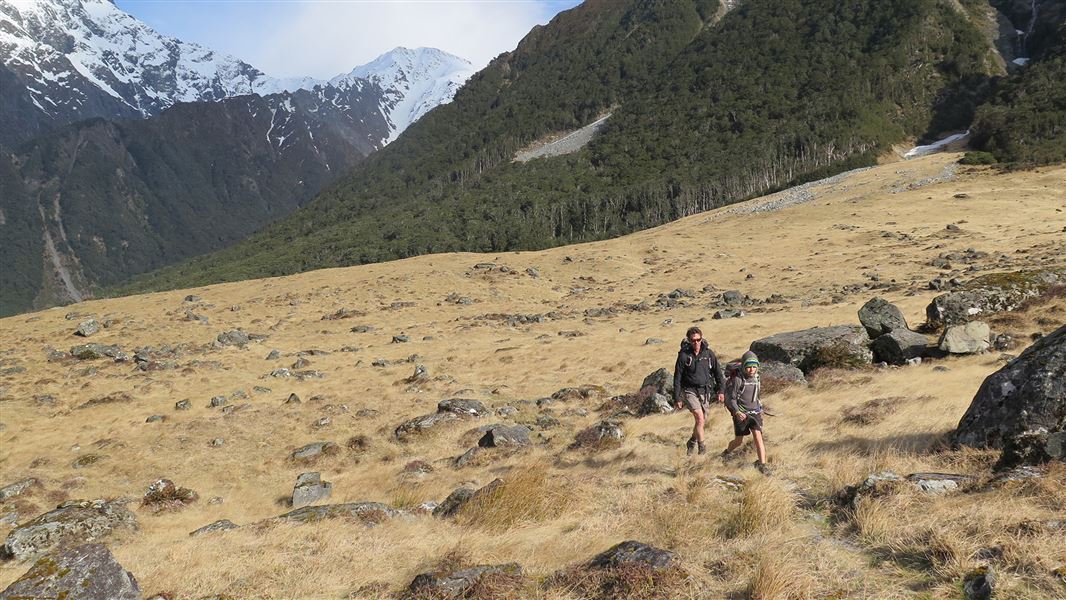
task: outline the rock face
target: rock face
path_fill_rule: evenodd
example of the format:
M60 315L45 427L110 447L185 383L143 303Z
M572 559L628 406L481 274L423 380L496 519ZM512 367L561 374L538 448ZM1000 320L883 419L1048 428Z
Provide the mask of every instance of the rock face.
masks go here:
M610 569L633 565L654 569L662 569L677 566L680 561L674 552L663 550L640 542L629 540L618 544L591 559L588 564L589 568Z
M900 309L882 298L873 298L865 303L858 313L859 320L872 339L899 329L908 329L907 323Z
M935 325L954 325L964 323L990 313L1013 310L1026 300L1038 296L1049 286L1061 282L1066 276L1066 271L1049 269L1040 271L1025 271L1013 273L996 273L979 277L963 285L960 289L936 296L926 309L926 317L928 322Z
M873 351L875 360L895 365L905 365L908 360L923 356L928 348L928 340L924 335L904 328L898 328L877 337L871 344L871 350Z
M799 331L783 333L754 341L749 348L763 361L774 361L792 365L807 373L823 366L860 366L872 362L872 353L867 347L870 341L865 329L861 326L841 325L840 326L820 327Z
M806 384L807 382L803 371L793 365L774 361L761 361L759 368L759 376L763 382L771 380L779 382L789 383Z
M137 580L117 562L109 550L101 544L86 544L55 555L41 558L20 578L5 589L0 595L3 600L25 598L80 600L140 600L142 596Z
M61 545L92 541L106 536L118 528L137 529L136 517L121 503L102 500L74 500L63 503L56 509L43 514L12 530L0 550L0 557L22 560L44 553Z
M954 354L973 354L987 351L991 346L991 331L989 326L981 321L972 321L967 323L948 327L940 339L939 346L942 351Z
M484 565L443 573L435 572L423 573L416 576L408 588L408 594L414 597L453 598L460 597L474 586L484 577L488 576L501 575L511 577L522 577L522 568L517 562L500 565Z
M953 444L982 448L1003 448L999 466L1009 467L1021 464L1037 464L1053 459L1066 460L1066 325L1037 341L1019 356L985 379L953 435Z

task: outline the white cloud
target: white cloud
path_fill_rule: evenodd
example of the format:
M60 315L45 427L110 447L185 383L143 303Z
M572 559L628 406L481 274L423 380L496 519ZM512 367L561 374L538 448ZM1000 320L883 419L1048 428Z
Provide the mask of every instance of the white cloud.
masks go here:
M435 47L466 58L479 69L500 53L511 50L534 25L546 22L556 13L575 4L575 0L525 1L414 0L396 1L311 1L286 7L287 19L253 32L234 32L245 39L235 44L247 48L240 57L271 75L281 77L305 75L323 78L346 72L397 46L416 47L420 46Z

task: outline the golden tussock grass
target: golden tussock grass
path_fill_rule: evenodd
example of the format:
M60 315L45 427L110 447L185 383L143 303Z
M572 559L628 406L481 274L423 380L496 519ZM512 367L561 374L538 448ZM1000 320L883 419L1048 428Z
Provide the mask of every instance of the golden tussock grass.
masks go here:
M497 531L502 531L517 526L558 517L566 513L570 506L578 500L577 486L566 478L550 472L547 464L541 461L515 467L500 484L493 489L474 498L461 509L456 523Z
M799 560L790 552L775 548L763 548L755 558L756 565L747 589L747 597L753 600L805 600L812 597L812 581L807 573L808 565Z
M744 536L766 531L786 528L791 526L797 509L797 499L794 493L786 489L783 483L775 479L763 478L756 478L745 485L736 504L727 509L720 524L723 534L728 537Z

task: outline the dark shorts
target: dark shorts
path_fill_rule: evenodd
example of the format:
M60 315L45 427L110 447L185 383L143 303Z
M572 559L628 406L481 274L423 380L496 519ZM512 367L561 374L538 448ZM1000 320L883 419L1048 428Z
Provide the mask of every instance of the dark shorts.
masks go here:
M747 417L744 421L738 423L734 418L733 423L734 432L737 437L745 436L756 430L761 432L763 427L762 413L754 415L748 414Z

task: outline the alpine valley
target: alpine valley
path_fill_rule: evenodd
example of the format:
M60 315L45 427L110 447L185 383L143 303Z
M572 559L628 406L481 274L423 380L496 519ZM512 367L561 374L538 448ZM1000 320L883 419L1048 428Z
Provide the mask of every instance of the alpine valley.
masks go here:
M271 78L242 60L160 34L106 0L0 0L0 255L0 314L80 300L102 285L113 285L137 274L228 245L292 211L436 106L449 101L474 68L467 61L439 50L397 48L364 65L328 80Z

